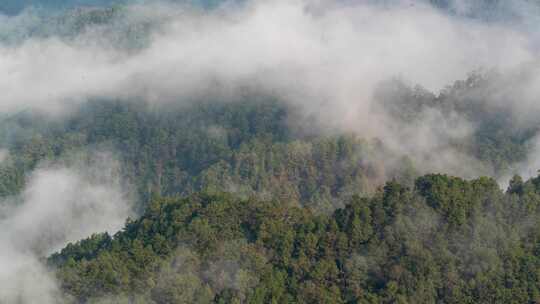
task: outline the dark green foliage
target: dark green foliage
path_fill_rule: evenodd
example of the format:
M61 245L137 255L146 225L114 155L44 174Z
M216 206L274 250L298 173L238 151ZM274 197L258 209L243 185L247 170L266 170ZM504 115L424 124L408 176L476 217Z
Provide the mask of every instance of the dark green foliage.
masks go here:
M127 223L126 227L111 239L107 235L95 236L69 246L49 259L58 269L58 277L65 291L81 302L112 295L122 296L148 303L466 303L535 303L540 300L540 200L537 179L525 182L523 193L502 192L492 179L484 178L468 181L443 175L428 175L418 179L413 190L394 182L388 183L371 198L354 197L346 206L329 215L318 215L306 209L293 206L286 201L263 202L253 199L242 200L226 194L197 194L184 199L154 197L142 218Z
M11 151L12 161L0 164L0 195L14 195L23 188L26 175L33 170L40 161L57 159L73 154L84 154L89 150L113 150L122 163L122 176L135 185L142 202L147 201L152 192L162 195L188 195L199 191L214 192L233 192L241 196L277 197L327 212L341 205L341 201L359 192L371 192L386 178L394 177L410 183L416 175L410 161L404 158L394 170L383 170L384 156L393 157L382 145L350 135L306 137L299 134L297 129L289 124L296 114L293 110L270 98L252 97L244 100L225 102L202 102L177 106L168 105L163 109L150 107L146 102L94 101L75 111L63 121L51 120L37 114L24 112L3 120L4 127L0 136L2 144Z
M470 181L444 175L432 174L416 178L418 174L411 158L391 154L379 140L363 140L352 134L306 136L294 123L296 111L272 98L247 96L239 100L195 102L157 107L143 102L92 101L74 110L62 121L27 112L1 119L0 146L9 150L9 158L0 164L0 197L17 196L24 187L27 176L43 161L69 161L73 158L85 159L94 150L113 151L121 163L121 176L137 190L141 218L127 221L125 228L115 235L97 234L67 247L49 258L63 289L75 302L92 303L106 299L111 303L532 303L540 301L540 230L539 225L540 177L525 181L516 175L504 193L492 178L480 178ZM479 122L477 132L466 138L449 144L501 169L522 159L526 149L524 144L535 131L535 127L519 128L480 101L462 102L467 87L481 86L481 80L474 77L436 96L419 88L411 89L398 85L395 92L383 98L382 109L401 123L415 122L425 108L435 108L445 114L457 112Z

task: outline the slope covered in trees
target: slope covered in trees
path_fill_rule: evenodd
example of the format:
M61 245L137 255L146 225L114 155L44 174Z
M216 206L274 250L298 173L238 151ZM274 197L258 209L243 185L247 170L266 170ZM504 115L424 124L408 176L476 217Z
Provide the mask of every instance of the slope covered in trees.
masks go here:
M525 182L515 178L507 192L501 191L494 180L485 177L470 181L444 175L427 175L417 179L413 190L391 181L370 197L353 197L346 206L329 215L317 215L304 208L293 207L288 200L263 202L253 199L241 200L226 194L196 194L184 199L153 197L146 212L140 219L128 222L123 230L115 235L100 234L70 245L49 259L49 263L59 269L57 274L64 290L76 301L86 302L105 301L112 303L420 303L537 303L540 299L540 177Z
M131 303L540 303L540 176L534 177L540 163L539 51L538 4L520 0L317 1L125 0L0 0L0 70L7 72L0 79L0 303L28 304ZM468 73L475 66L495 69Z
M121 174L134 184L143 203L152 192L162 195L186 195L203 190L209 192L233 192L241 196L276 197L328 211L341 204L339 198L349 197L353 194L373 191L385 178L392 177L411 183L415 173L409 160L393 155L378 141L370 141L351 135L302 135L303 131L289 123L295 119L295 111L272 99L235 101L235 102L212 102L181 106L175 110L168 108L164 110L154 109L143 103L109 102L91 102L61 123L30 113L23 113L3 120L3 141L10 151L11 159L0 166L4 182L0 191L3 196L14 195L24 187L25 175L42 161L73 157L82 158L93 150L113 150L123 163ZM398 163L385 169L383 155L394 158Z
M122 164L122 175L128 183L134 185L141 202L140 211L151 194L185 196L199 191L214 192L232 192L240 196L257 196L262 199L279 198L326 212L340 206L354 194L370 194L385 181L394 179L410 187L418 174L429 173L423 163L426 156L435 164L440 156L437 150L426 150L420 156L393 149L382 139L366 139L358 135L337 130L321 130L317 123L299 116L299 110L272 97L250 95L234 100L210 100L158 106L143 102L109 101L92 101L74 109L62 119L29 111L1 118L0 145L11 153L9 160L0 164L0 195L5 197L16 194L24 187L26 177L40 162L73 158L84 158L93 151L100 150L112 151ZM387 84L383 94L378 95L380 111L392 120L396 136L400 136L400 130L424 123L423 113L435 111L444 119L458 115L475 122L474 132L459 137L447 139L443 148L451 148L473 159L474 176L489 174L497 178L514 173L512 167L526 158L530 148L529 142L538 130L537 124L517 125L508 109L490 105L476 92L484 90L481 76L475 75L465 81L458 82L437 96L421 88L411 88L397 81ZM452 168L446 164L441 170Z

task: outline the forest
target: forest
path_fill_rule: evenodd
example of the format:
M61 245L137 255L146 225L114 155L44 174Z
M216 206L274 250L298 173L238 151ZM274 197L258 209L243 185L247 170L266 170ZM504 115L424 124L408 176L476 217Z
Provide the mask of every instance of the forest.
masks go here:
M0 124L0 257L0 304L331 303L514 303L539 304L540 300L540 97L539 36L530 26L539 7L526 1L474 1L468 6L459 1L358 1L224 1L155 1L8 1L0 4L0 72ZM509 47L497 47L503 40Z
M464 303L535 303L539 296L540 263L538 217L540 213L538 178L524 182L517 177L506 192L501 191L493 179L484 178L468 181L444 175L427 175L417 179L413 190L391 181L370 197L353 196L346 206L329 215L319 215L286 202L274 201L264 202L253 199L241 200L226 194L196 194L183 199L154 196L143 216L135 221L128 221L122 231L114 235L98 234L70 245L50 257L48 262L58 268L58 275L64 290L77 302L93 303L96 297L113 294L105 303Z
M493 178L482 177L470 180L439 174L422 175L410 158L396 156L379 141L364 140L353 134L325 135L304 134L289 123L294 111L273 98L248 97L244 100L225 102L202 102L165 111L150 107L143 102L95 101L85 105L62 122L28 112L4 118L3 136L11 157L1 165L1 195L8 198L24 189L28 174L44 159L61 159L89 161L92 151L103 149L116 151L122 162L119 174L136 187L138 216L128 220L122 230L114 234L100 233L70 244L47 258L47 266L55 270L65 303L535 303L540 295L540 177L524 180L516 175L504 191ZM511 130L501 122L486 118L486 129L466 140L491 143L470 150L479 160L502 170L523 154L525 138L515 136L515 144L504 141L516 134L527 134L526 130ZM440 96L427 101L429 106L437 106ZM402 119L415 119L397 110ZM397 159L390 167L384 159ZM474 109L462 109L483 117ZM467 147L467 142L455 143Z

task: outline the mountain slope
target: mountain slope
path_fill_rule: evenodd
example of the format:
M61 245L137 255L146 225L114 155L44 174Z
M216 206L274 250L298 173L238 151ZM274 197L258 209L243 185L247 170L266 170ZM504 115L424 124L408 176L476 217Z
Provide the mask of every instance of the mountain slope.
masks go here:
M255 200L241 200L225 194L211 195L199 194L183 199L154 197L143 217L135 221L129 221L124 229L113 237L100 234L70 245L49 259L50 264L59 267L58 276L63 288L77 301L90 302L105 297L115 303L129 299L138 303L443 303L533 303L540 300L540 197L539 178L522 183L516 181L506 194L502 192L494 181L486 178L469 181L442 175L430 175L418 178L414 191L395 183L389 183L371 198L355 197L343 208L330 215L317 216L307 210L291 206L287 201L262 202Z

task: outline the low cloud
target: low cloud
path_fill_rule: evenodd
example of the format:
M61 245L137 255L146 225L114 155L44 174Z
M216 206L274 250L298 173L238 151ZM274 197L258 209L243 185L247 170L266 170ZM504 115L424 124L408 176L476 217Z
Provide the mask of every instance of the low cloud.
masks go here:
M9 151L5 149L0 149L0 163L1 163L7 160L9 156Z
M60 303L60 294L55 281L42 262L42 258L61 248L70 242L76 241L96 232L103 231L114 233L122 227L127 217L133 214L127 194L120 186L117 174L113 172L117 167L114 161L107 156L101 155L94 159L99 164L77 164L69 166L54 164L43 165L28 177L27 185L19 197L1 203L4 205L0 219L0 224L3 228L0 232L0 286L0 303Z
M438 90L479 66L507 68L532 60L535 55L529 47L528 36L511 28L450 17L427 5L382 7L370 4L345 5L332 1L252 1L242 6L206 12L183 6L170 6L165 23L152 33L149 46L133 54L99 44L77 43L81 41L95 41L107 32L93 30L96 26L84 31L75 40L65 40L53 35L45 38L31 38L16 47L0 47L0 66L7 74L0 79L3 111L28 107L57 112L71 102L97 96L110 97L141 97L157 102L203 94L217 90L221 93L230 92L247 85L254 85L271 92L276 92L289 101L303 104L310 112L327 113L344 124L360 127L365 119L375 86L382 80L401 75L411 82L420 84L429 89ZM126 8L126 14L146 15L149 23L156 22L165 14L162 6L148 5Z
M50 30L48 34L32 36L16 44L0 43L0 69L6 73L0 80L2 95L0 112L7 112L30 108L54 114L69 111L82 102L96 98L145 100L160 105L216 97L227 101L241 95L246 88L275 96L299 109L301 118L316 118L322 129L354 132L364 137L380 139L400 154L412 156L416 163L424 165L421 171L465 172L460 175L469 177L489 173L491 169L476 170L474 157L451 147L450 142L470 136L475 130L475 122L456 114L445 116L435 111L426 111L415 125L396 124L385 113L372 110L379 101L375 97L381 82L397 77L412 85L418 84L435 95L446 86L480 68L495 69L505 76L494 82L485 99L496 104L504 100L514 113L531 113L528 109L540 87L538 69L530 69L539 58L532 31L527 28L528 15L516 15L520 22L509 23L500 18L468 18L474 8L464 7L460 1L448 3L455 13L436 8L424 1L390 1L390 5L376 4L372 1L263 1L256 0L238 4L227 3L212 11L168 2L133 4L113 13L104 10L105 20L79 29L68 35ZM126 27L145 43L136 48L119 47L115 42ZM7 24L30 22L31 17L7 17ZM443 161L429 161L429 155L444 155ZM75 14L93 14L98 9L79 11ZM8 25L4 33L15 32ZM517 122L525 119L515 114ZM518 1L515 9L521 12Z

